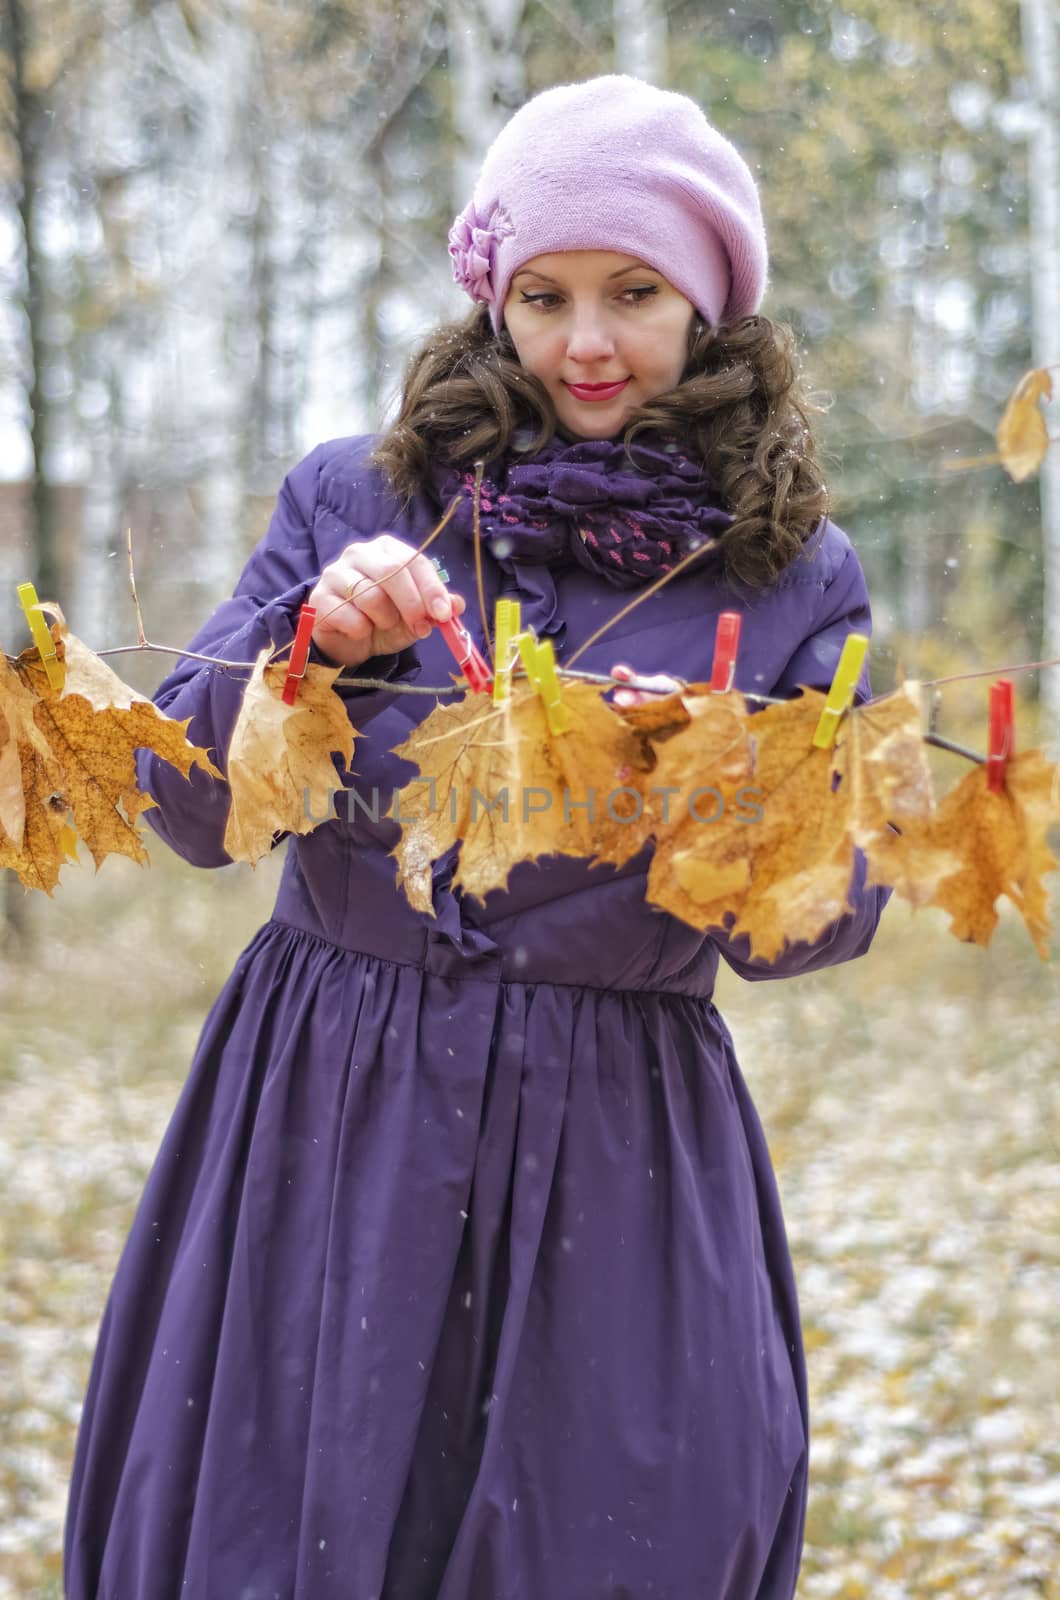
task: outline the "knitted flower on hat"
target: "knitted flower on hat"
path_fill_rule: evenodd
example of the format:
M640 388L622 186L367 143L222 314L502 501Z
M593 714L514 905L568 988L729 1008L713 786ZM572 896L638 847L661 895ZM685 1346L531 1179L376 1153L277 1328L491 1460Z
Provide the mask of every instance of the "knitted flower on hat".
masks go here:
M735 321L759 310L767 278L767 245L758 191L751 171L735 147L714 128L691 98L615 73L547 90L527 102L507 123L488 150L471 201L453 224L449 245L456 281L474 300L489 303L494 328L499 331L513 274L534 257L554 252L594 249L628 254L660 272L711 325Z
M493 302L491 276L498 242L513 235L511 217L499 202L494 202L481 213L477 212L473 202L469 202L454 222L449 233L449 253L452 259L454 279L474 301Z

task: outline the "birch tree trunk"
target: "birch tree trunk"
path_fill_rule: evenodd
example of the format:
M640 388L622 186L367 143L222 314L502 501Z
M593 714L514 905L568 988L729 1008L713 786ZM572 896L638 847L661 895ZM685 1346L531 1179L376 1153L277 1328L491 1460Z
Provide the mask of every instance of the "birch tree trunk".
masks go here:
M44 260L38 244L34 215L48 114L39 95L30 89L24 69L29 45L29 12L22 0L7 0L4 21L12 64L11 93L11 124L19 189L18 208L22 237L24 266L22 300L28 341L25 378L33 465L31 531L34 571L24 575L35 582L41 598L54 596L58 580L55 521L45 486L44 463L49 437L49 412L41 382L44 360L42 339L44 300Z
M1056 0L1021 0L1023 50L1037 118L1029 141L1030 261L1032 308L1032 356L1034 367L1053 367L1054 396L1060 397L1060 66L1058 59L1058 13ZM1043 655L1048 661L1060 657L1060 444L1054 443L1047 453L1040 475L1041 509L1043 533ZM1043 721L1040 736L1046 739L1060 738L1060 666L1043 671L1041 694ZM1051 435L1060 434L1060 398L1045 409Z
M204 124L203 155L206 172L225 175L225 182L217 187L215 204L204 206L198 275L208 341L201 346L211 361L204 374L206 397L198 413L211 419L213 445L202 466L202 522L204 537L199 556L201 578L221 590L232 582L243 562L242 511L244 498L242 433L250 403L248 379L254 381L254 363L239 359L238 350L259 327L255 308L247 304L246 289L252 255L232 225L232 200L241 194L253 199L253 161L248 154L248 136L257 130L256 104L260 64L255 36L241 6L213 17L203 53L201 104Z
M48 413L40 379L44 359L40 336L43 320L43 262L34 231L34 206L46 119L41 100L27 86L25 67L28 45L28 16L22 0L8 0L2 14L6 49L10 59L10 132L14 150L24 265L22 298L27 332L25 382L32 457L32 489L29 509L32 568L19 575L22 580L34 581L41 599L54 595L57 586L56 529L46 490L43 461L47 438ZM0 941L14 950L26 950L30 936L24 895L13 874L5 871L0 889Z
M454 213L462 209L470 198L486 149L511 115L525 100L525 72L518 38L525 0L448 0L446 11L453 125L457 141L453 178Z
M616 72L628 74L662 87L667 83L667 24L660 0L613 0L614 67Z

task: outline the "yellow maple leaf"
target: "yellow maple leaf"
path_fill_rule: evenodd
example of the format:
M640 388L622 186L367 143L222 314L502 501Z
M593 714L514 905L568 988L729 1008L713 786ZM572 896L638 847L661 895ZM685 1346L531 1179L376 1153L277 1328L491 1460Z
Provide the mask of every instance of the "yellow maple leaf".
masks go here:
M1041 467L1050 442L1045 418L1040 407L1040 400L1051 398L1053 388L1050 373L1043 369L1032 369L1021 378L1004 410L997 429L996 437L1000 459L1013 481L1022 482Z
M42 606L57 618L51 629L64 677L62 689L52 687L35 646L23 651L3 681L2 696L7 721L16 723L26 815L22 853L7 851L0 864L14 867L28 886L52 890L70 837L64 827L67 810L98 867L108 853L121 853L143 864L148 858L135 824L142 810L156 803L137 788L134 753L137 748L151 749L187 775L194 763L218 777L206 751L190 744L185 735L187 724L167 717L152 702L125 685L109 667L68 630L58 606Z
M330 797L339 779L330 754L339 754L348 767L356 738L343 701L331 686L343 668L308 664L294 704L286 705L281 697L289 664L269 661L272 651L264 650L256 659L230 743L227 764L231 805L223 843L232 860L254 863L271 852L276 832L306 834L331 812Z
M968 458L947 458L943 463L946 470L957 471L997 464L1003 465L1014 482L1021 482L1040 469L1051 441L1040 401L1052 397L1052 379L1047 369L1031 369L1020 379L1006 404L996 431L997 453Z
M403 833L393 853L398 863L398 883L415 909L433 914L431 865L462 839L454 882L476 899L505 886L515 864L551 853L625 860L642 848L651 824L643 815L625 823L620 818L635 811L635 798L617 793L644 760L644 744L589 684L566 682L562 700L572 719L568 732L551 734L540 698L526 682L515 681L509 699L496 705L486 696L467 694L460 703L438 706L394 753L418 766L421 776L400 792L397 810Z
M836 748L836 767L848 789L848 822L854 842L865 851L868 863L867 884L887 884L916 907L930 903L941 879L958 868L958 859L926 827L937 813L934 786L921 731L919 684L902 682L894 692L851 710L844 719Z
M0 709L0 837L4 837L11 846L20 849L24 832L25 804L18 745L13 731L4 713ZM6 673L6 661L2 667Z
M707 686L692 685L680 696L684 720L662 721L664 707L646 706L633 709L654 714L653 747L657 763L646 781L657 846L649 872L647 898L692 925L703 928L720 923L724 912L740 904L750 882L751 843L746 837L749 822L755 819L758 796L743 794L753 781L753 750L748 731L752 723L741 695L713 695Z
M748 785L744 785L746 806L755 808L752 821L740 805L726 805L715 824L700 830L706 842L675 858L671 869L680 889L707 904L710 919L697 922L702 927L717 924L721 907L737 913L731 937L749 936L751 957L774 959L786 941L813 940L848 909L847 892L853 866L853 843L847 826L848 798L843 785L833 793L833 751L814 748L811 739L827 697L817 691L804 690L800 698L767 707L746 722L751 761ZM669 910L673 892L663 879L661 868L649 877L649 898Z
M0 763L0 867L14 870L26 888L38 888L50 895L57 883L65 855L63 844L64 820L68 809L62 772L35 720L36 697L25 685L17 670L8 666L5 656L0 652L0 712L6 731Z
M190 744L185 733L191 718L180 721L169 718L148 699L127 686L111 668L67 629L59 613L59 626L51 628L65 673L61 694L52 689L34 651L24 652L26 675L39 700L34 717L63 773L65 791L77 833L87 845L97 868L108 853L121 853L143 864L148 857L135 823L141 812L157 802L138 788L134 756L137 749L150 749L187 777L195 764L212 776L221 777L205 749Z
M1043 876L1060 866L1046 841L1050 825L1056 818L1060 772L1038 749L1011 756L1006 764L1003 792L989 791L985 764L972 770L940 801L935 819L925 828L926 843L948 850L960 862L957 870L941 878L927 903L936 905L951 915L950 932L962 940L987 945L997 924L996 900L1005 895L1018 907L1041 959L1047 960L1050 922Z

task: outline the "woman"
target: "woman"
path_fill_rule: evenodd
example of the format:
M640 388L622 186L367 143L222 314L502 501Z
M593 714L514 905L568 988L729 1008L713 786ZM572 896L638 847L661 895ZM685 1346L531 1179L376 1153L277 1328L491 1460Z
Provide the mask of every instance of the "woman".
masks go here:
M762 1130L711 994L719 956L752 980L803 972L860 956L871 941L887 892L866 889L860 856L846 913L819 940L762 963L722 927L696 930L644 902L650 845L620 870L553 855L514 869L506 889L471 902L452 887L453 851L433 866L434 918L414 912L395 887L395 821L355 806L290 844L274 917L253 939L213 1008L127 1243L106 1308L80 1429L65 1541L69 1600L318 1600L791 1600L807 1503L808 1415L797 1302L778 1195ZM234 592L191 642L195 651L250 663L265 645L287 646L303 602L317 606L315 653L393 687L341 687L358 736L348 788L389 793L416 775L392 753L435 703L396 688L449 682L453 661L434 623L457 613L484 649L475 593L471 464L486 460L481 530L487 615L507 595L562 662L646 584L698 548L700 556L580 656L581 667L606 673L618 653L635 672L707 678L719 612L744 614L736 687L778 697L830 683L845 634L870 622L861 565L826 510L785 332L759 316L767 252L757 192L747 165L690 101L622 76L542 93L500 133L450 241L457 279L478 303L468 320L435 332L410 367L397 423L381 438L335 440L314 450L285 480L273 520ZM191 862L222 865L227 786L196 774L190 782L142 752L155 830ZM223 763L243 688L240 676L187 659L162 683L155 700ZM420 546L457 493L460 508L436 543L451 590Z

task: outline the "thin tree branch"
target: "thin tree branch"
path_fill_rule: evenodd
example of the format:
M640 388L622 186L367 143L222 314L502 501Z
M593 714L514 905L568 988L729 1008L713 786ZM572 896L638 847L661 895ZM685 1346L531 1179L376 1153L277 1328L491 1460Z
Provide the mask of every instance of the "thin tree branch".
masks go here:
M994 677L1017 673L1033 671L1060 665L1060 658L1057 659L993 667L972 672L960 673L931 680L917 680L921 687L933 687L953 682L965 681L983 677Z

